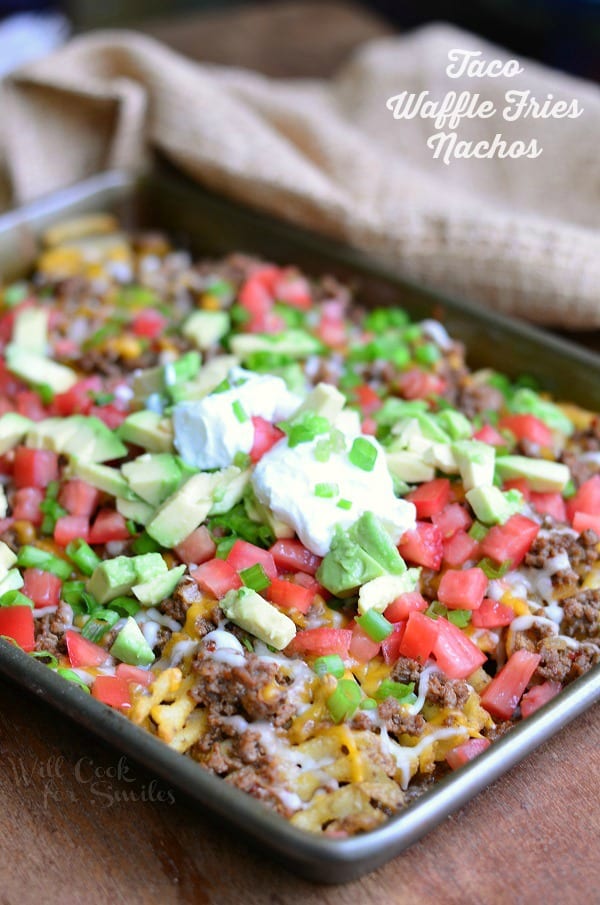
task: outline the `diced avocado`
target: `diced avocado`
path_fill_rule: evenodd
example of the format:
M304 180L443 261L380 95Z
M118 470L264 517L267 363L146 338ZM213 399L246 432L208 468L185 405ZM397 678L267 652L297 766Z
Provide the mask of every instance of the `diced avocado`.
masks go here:
M171 595L179 583L186 569L185 565L179 566L132 587L132 592L143 606L153 606L158 604Z
M26 445L31 448L52 450L59 453L68 440L77 433L77 427L69 418L52 417L31 424L25 440Z
M201 350L206 350L218 342L230 331L231 326L230 317L226 311L210 311L198 310L189 315L182 328L183 335L192 342Z
M393 452L407 450L418 454L422 454L431 447L433 441L429 438L425 437L421 431L419 423L415 417L400 420L392 429L392 440L388 445L388 449Z
M236 466L231 466L214 473L218 478L218 482L213 492L213 502L209 514L216 515L228 512L241 500L249 484L251 473L250 469L241 470Z
M127 449L113 431L99 419L95 417L86 417L85 430L90 434L89 441L89 446L85 454L79 453L80 457L92 462L102 462L120 458L126 455ZM72 454L78 454L78 440L76 436L63 451Z
M95 568L93 573L86 583L86 589L101 605L110 601L121 595L126 595L138 580L132 557L120 556L113 559L103 561Z
M134 376L132 387L135 400L144 400L154 394L163 394L175 385L191 380L197 375L201 362L199 352L191 351L184 354L177 360L158 367L142 370Z
M122 422L117 431L118 436L123 440L141 447L150 452L157 453L170 452L173 448L173 431L171 419L163 417L159 414L148 410L143 410L130 415Z
M144 637L141 630L133 617L128 617L125 625L118 634L110 650L111 655L124 663L135 666L147 666L153 663L155 658L152 650Z
M172 548L182 541L206 519L213 505L213 493L219 485L220 478L218 473L200 473L190 478L170 497L160 506L146 527L147 533L163 547Z
M226 356L219 355L203 366L194 380L171 388L171 396L174 402L190 401L203 398L208 395L221 383L226 379L231 369L240 364L240 359L234 355Z
M416 591L421 569L412 568L400 575L384 575L371 580L362 586L359 592L358 609L361 614L370 609L382 613L399 595Z
M17 561L17 556L5 542L0 541L0 570L3 570L3 578L6 573Z
M543 421L552 429L570 436L574 430L574 426L571 420L564 413L559 406L541 397L533 390L526 388L522 388L516 391L510 402L510 410L516 413L529 413Z
M531 458L523 456L501 456L496 463L496 472L503 481L519 478L524 478L534 492L562 492L570 479L570 470L566 465L557 462Z
M452 444L452 451L458 464L465 490L469 490L475 487L488 486L493 485L494 475L495 452L494 448L482 442L474 440L463 440Z
M0 417L0 456L15 446L21 443L27 432L33 424L31 420L16 413L8 412Z
M66 418L49 418L35 424L27 432L26 443L29 447L51 449L57 452L76 456L80 461L97 462L120 458L126 454L126 448L116 435L99 418L77 415Z
M117 511L126 519L134 521L136 524L145 526L150 521L154 514L156 508L140 499L131 499L117 498L116 503Z
M346 401L345 396L332 385L320 382L314 387L296 411L292 417L296 417L306 412L312 412L327 419L333 424L341 413L345 405Z
M386 573L385 569L374 559L354 540L338 526L334 535L330 550L325 556L316 573L317 580L334 595L340 597L350 596L359 587L363 584Z
M418 483L428 481L435 477L435 469L424 461L422 456L408 450L404 450L397 452L386 452L386 460L388 469L394 477L399 479L408 483Z
M438 413L436 417L439 425L442 427L453 441L456 441L470 438L472 433L472 425L466 416L462 413L455 410L447 409Z
M413 439L413 443L409 443L409 448L413 448L417 438L417 434L426 440L434 442L445 443L450 442L450 437L442 428L438 423L435 416L429 413L416 411L408 417L400 419L392 429L392 434L396 436L407 436Z
M118 469L97 463L82 461L74 456L70 462L69 475L80 478L99 490L115 497L122 498L134 497L127 482Z
M12 335L12 344L45 358L47 352L49 308L40 306L22 309L16 314Z
M258 352L273 352L293 358L301 359L320 352L322 348L321 343L307 332L301 329L291 329L275 334L237 334L230 341L230 347L232 352L244 361L251 355Z
M140 498L154 507L158 507L161 503L175 492L182 482L183 474L179 460L176 456L168 453L145 454L123 465L121 471L133 492Z
M385 573L392 574L399 574L406 571L406 566L396 547L379 519L371 512L365 512L351 527L348 532L351 538L359 544L363 550L381 565Z
M296 627L293 621L282 613L253 590L248 588L241 588L237 590L230 590L220 602L220 606L227 618L240 627L278 650L282 650L292 641L296 633Z
M459 474L459 467L456 458L452 450L452 444L432 443L430 447L423 452L423 458L426 463L445 474Z
M522 494L514 490L504 493L495 486L475 487L467 492L466 498L475 513L477 519L485 524L502 524L511 516L522 510L523 501Z
M12 590L18 590L24 586L24 580L21 573L18 569L11 568L0 581L0 596L5 593Z
M5 359L8 370L27 383L35 385L45 384L55 393L67 392L77 381L79 376L72 369L19 346L13 342L5 347Z
M294 528L277 518L268 507L262 504L257 498L252 487L248 487L244 497L244 504L248 517L255 522L268 525L274 537L278 539L291 538L295 536L295 532Z
M149 552L132 557L138 583L149 581L167 572L167 567L162 555L158 552Z

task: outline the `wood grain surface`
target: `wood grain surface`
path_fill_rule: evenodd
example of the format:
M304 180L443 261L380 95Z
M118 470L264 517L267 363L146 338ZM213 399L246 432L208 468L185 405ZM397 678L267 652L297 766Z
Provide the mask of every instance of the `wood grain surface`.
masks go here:
M38 700L8 682L0 681L0 843L0 905L137 905L141 903L205 905L449 905L471 903L525 905L592 905L600 900L598 780L600 773L600 706L593 709L396 860L366 878L343 887L314 886L299 879L247 846L244 839L216 825L207 815L112 748L105 746ZM244 64L276 75L327 75L360 40L386 32L374 19L343 3L294 3L271 17L263 10L155 27L150 31L192 56L218 62Z

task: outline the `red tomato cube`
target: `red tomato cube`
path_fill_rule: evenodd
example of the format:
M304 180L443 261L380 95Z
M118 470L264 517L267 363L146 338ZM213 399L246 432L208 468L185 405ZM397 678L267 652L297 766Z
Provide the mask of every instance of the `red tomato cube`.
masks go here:
M529 499L532 506L538 513L549 515L559 522L567 522L567 510L565 501L560 493L544 493L531 491Z
M129 682L124 678L120 676L99 675L95 679L91 691L92 696L103 703L116 709L127 709L131 707L131 692Z
M73 516L86 516L88 519L93 513L97 507L99 496L99 492L96 488L84 481L79 479L73 479L66 482L61 488L58 499L61 506L66 509L69 514Z
M438 625L438 634L433 647L433 654L439 667L449 678L456 679L467 678L486 661L486 656L461 629L440 616L436 621Z
M401 555L411 563L435 570L440 568L443 556L443 540L442 535L438 527L427 522L418 522L415 529L405 532L400 541L398 548Z
M413 611L409 615L404 634L399 645L399 652L403 656L423 662L429 658L435 646L439 632L439 621L426 616L417 611Z
M299 631L286 649L287 652L294 652L316 657L331 654L338 654L343 658L347 658L353 634L351 629L338 629L326 627L318 627Z
M120 663L116 668L116 675L131 684L142 685L140 686L149 687L155 679L155 674L150 670L146 670L126 664Z
M110 659L110 655L108 651L96 644L81 636L79 633L69 629L65 634L68 655L71 666L75 668L101 666Z
M399 622L394 625L394 631L381 642L381 653L386 664L391 665L399 659L400 655L400 647L405 631L407 625L403 622Z
M519 649L513 653L508 661L481 694L481 704L494 718L504 720L510 719L518 704L541 659L540 655L523 649Z
M449 751L445 758L451 769L455 770L462 766L487 749L491 744L489 739L485 738L471 738Z
M352 636L349 649L349 655L359 662L366 663L373 659L380 651L381 647L381 643L373 641L360 625L354 623L352 630Z
M514 414L501 418L498 425L500 429L507 429L514 435L517 440L526 440L532 443L546 447L552 445L552 432L548 426L540 419L530 414Z
M236 570L225 560L216 558L200 565L190 573L202 591L218 599L222 598L229 590L241 588L242 583Z
M41 512L40 505L44 498L44 492L40 489L36 487L26 487L16 490L13 499L13 518L17 521L23 520L28 521L35 525L41 524L43 517L43 513Z
M28 605L20 606L0 607L0 636L4 636L13 640L25 651L29 652L33 650L35 646L34 631L34 622L32 610Z
M271 581L270 586L266 589L265 596L272 602L286 609L296 609L303 614L307 613L311 606L314 599L314 594L310 589L303 587L288 580L276 578Z
M480 548L482 555L490 558L499 564L509 560L513 568L519 565L524 558L538 534L540 527L537 523L521 515L517 514L510 517L504 525L496 525L491 528L481 542Z
M216 546L206 525L201 525L193 531L181 542L174 549L182 563L199 565L215 557Z
M267 452L281 439L285 436L281 430L260 416L254 416L251 418L254 428L254 439L252 448L250 452L250 458L253 463L258 462L266 452Z
M277 571L273 557L270 552L246 541L237 539L233 545L228 555L226 561L237 573L256 564L260 564L263 568L267 576L272 579L277 577Z
M561 691L562 687L560 683L556 681L549 680L539 685L536 685L523 695L520 706L521 712L523 718L530 716L546 703L555 697Z
M448 570L443 574L438 590L438 598L448 609L464 609L475 610L480 607L489 581L482 569L475 567L470 569L458 570Z
M396 623L407 620L411 612L422 612L427 609L428 604L425 599L418 591L403 593L391 603L386 609L384 613L385 618L392 623Z
M55 575L49 572L34 568L26 568L23 574L24 584L22 588L22 593L34 602L36 608L41 608L57 606L60 600L60 595L62 587L62 580Z
M515 617L515 612L511 607L503 604L498 601L487 598L485 598L478 609L473 612L471 622L474 627L479 628L494 628L509 625Z
M586 481L579 487L575 495L567 501L567 513L570 520L572 521L576 512L582 512L591 515L596 515L600 514L600 474L597 474Z
M102 544L114 541L119 541L128 540L131 536L124 517L120 513L115 510L109 509L102 509L97 515L90 529L88 539L90 544Z
M16 487L20 488L29 487L45 488L51 481L58 479L58 458L56 453L50 450L40 449L31 449L20 445L15 452L13 476Z
M318 556L306 548L299 540L293 539L283 539L275 542L269 551L278 569L282 571L299 571L304 572L310 575L315 575L318 568L321 563L322 559Z
M443 561L449 566L455 568L462 566L466 562L477 558L479 551L479 542L473 538L465 531L461 529L454 533L451 537L444 541L443 548Z
M417 513L417 518L422 519L429 518L436 514L440 513L449 503L450 495L450 481L446 478L438 478L422 484L406 496L407 500L414 503Z
M65 547L73 540L80 538L87 541L89 534L89 522L87 516L61 516L56 520L54 531L54 540L59 545Z
M459 530L467 531L471 526L473 521L466 508L462 505L458 503L449 503L443 510L432 515L432 521L439 529L445 539L451 537Z

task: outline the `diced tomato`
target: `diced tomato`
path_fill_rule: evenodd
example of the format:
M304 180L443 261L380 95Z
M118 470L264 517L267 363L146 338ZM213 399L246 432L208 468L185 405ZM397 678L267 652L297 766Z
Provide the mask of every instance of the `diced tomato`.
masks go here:
M99 492L96 488L84 481L79 479L72 479L62 485L58 498L60 505L64 507L71 516L85 516L89 518L93 513L97 507L99 496Z
M446 384L445 380L431 373L415 368L404 373L399 380L399 388L403 397L407 399L423 399L441 393L444 389Z
M316 657L331 654L338 654L343 658L347 658L353 634L351 629L340 629L325 627L318 627L297 632L294 638L285 650L289 652L312 655Z
M12 397L24 386L7 368L3 358L0 358L0 394ZM0 318L0 325L2 324L3 318ZM2 336L0 334L0 340L2 340ZM10 337L6 337L7 342Z
M47 411L39 396L34 391L19 391L16 396L16 409L19 414L32 420L37 422L47 417Z
M590 529L600 536L600 514L594 515L582 512L576 512L573 518L572 523L573 529L580 533L589 529Z
M514 435L517 440L526 440L532 443L545 447L550 446L552 442L552 433L548 426L538 418L530 414L514 414L501 418L498 425L500 429L507 429Z
M451 769L455 770L462 766L486 750L491 744L490 740L486 738L471 738L449 751L445 758Z
M582 512L591 515L596 515L600 514L600 473L585 481L578 489L575 495L567 501L567 513L570 520L572 521L576 512Z
M565 501L560 493L553 493L549 492L545 493L531 491L529 499L532 506L538 513L549 515L559 522L567 522L567 511Z
M352 636L349 649L350 656L359 662L366 663L373 659L380 652L381 644L372 640L360 625L354 623L352 630Z
M83 637L79 633L69 629L65 634L68 655L71 666L75 668L101 666L111 657L107 650Z
M530 501L531 491L528 481L523 478L516 478L508 480L503 483L503 490L508 491L513 489L519 491L523 496L526 501Z
M205 525L201 525L196 529L174 548L179 558L183 563L199 565L215 557L216 546L208 529Z
M493 446L506 446L506 439L493 427L487 424L473 434L473 439L475 439Z
M149 687L155 679L155 675L152 671L122 663L116 667L116 675L131 684L141 685L145 687Z
M347 326L345 322L342 318L330 316L324 313L316 329L316 333L321 342L327 346L334 349L345 345L346 341Z
M0 607L0 636L4 636L12 639L26 652L32 651L35 647L34 630L34 622L32 610L28 605L20 606Z
M315 595L310 590L288 580L275 578L265 592L268 599L279 606L289 609L296 609L303 614L307 613L311 606Z
M527 686L541 659L540 655L524 649L519 649L513 653L505 665L481 694L481 705L495 718L508 721L514 712Z
M488 578L479 566L467 569L459 570L447 570L442 576L438 590L438 598L448 609L464 609L475 610L479 608L481 604L488 585Z
M27 487L45 488L50 482L58 478L58 458L56 453L50 450L40 449L31 449L20 445L15 451L14 468L13 476L16 487L20 488Z
M258 462L266 452L267 452L284 436L283 432L266 420L259 416L255 416L251 419L254 426L254 436L253 445L250 454L250 458L253 463Z
M131 536L124 517L116 511L111 509L104 509L99 511L90 529L88 539L90 544L102 544L114 541L127 540Z
M367 417L362 420L361 425L361 432L366 435L375 436L377 432L378 427L377 423L373 417Z
M510 517L504 525L496 525L491 528L481 542L480 548L483 555L489 557L499 564L509 560L513 568L519 565L530 548L540 529L538 524L522 515L517 514Z
M127 412L123 411L112 404L108 404L103 406L93 406L90 410L90 416L96 417L112 430L116 430L123 422L127 416Z
M453 536L444 541L443 548L444 549L443 558L444 562L449 566L455 568L462 566L464 563L477 557L479 549L479 543L474 539L465 531L461 529L455 532Z
M108 705L116 709L129 709L131 706L131 697L130 684L125 678L118 676L98 675L94 681L91 691L92 696L103 703Z
M278 569L282 571L300 571L314 576L321 563L321 558L306 548L299 540L293 539L282 539L275 542L269 551Z
M77 357L79 353L79 344L72 339L59 337L53 340L53 357L59 359L68 359Z
M398 548L401 555L410 562L419 565L436 570L440 568L443 556L443 540L442 535L438 527L427 522L417 521L415 529L405 532L400 541Z
M485 598L479 608L473 612L471 623L475 628L494 628L509 625L515 617L515 612L511 607L489 598Z
M12 527L15 521L14 517L7 517L9 518L0 519L0 535L1 535Z
M420 519L430 518L435 514L440 513L448 504L450 497L450 481L446 478L438 478L422 484L406 496L407 500L414 503L417 511L417 517Z
M277 569L273 557L270 552L248 542L243 540L237 539L233 545L228 555L226 560L235 571L239 572L256 564L260 564L269 578L273 579L277 577Z
M438 634L433 647L433 654L439 667L449 678L460 679L468 677L485 662L486 656L461 629L442 617L435 620L438 627Z
M471 526L473 520L465 507L458 503L450 503L441 511L437 512L432 515L432 521L440 530L444 538L449 538L459 530L468 530Z
M407 625L403 622L399 622L394 625L394 631L381 642L381 653L386 664L390 665L396 662L400 656L400 647Z
M523 695L520 706L522 717L525 718L531 715L546 703L555 697L561 691L562 687L560 683L556 681L549 680L539 685L535 686Z
M49 572L34 568L26 568L23 574L24 582L22 593L33 601L36 608L43 608L51 606L57 606L60 600L62 585L61 579Z
M314 577L304 572L298 572L294 574L294 579L295 583L310 590L314 597L317 594L326 600L331 596L329 591L322 587Z
M275 282L279 277L279 269L274 267L262 267L249 276L240 289L238 297L239 304L248 311L252 318L263 318L271 311L273 304L273 291Z
M70 389L63 393L55 395L52 406L55 413L62 416L68 416L74 414L89 414L93 404L92 394L97 393L102 391L102 382L99 376L92 376L81 380L74 384Z
M306 278L296 272L284 270L275 282L273 290L274 297L277 301L284 302L293 307L303 310L307 310L311 308L313 303L310 284Z
M222 598L229 590L241 588L242 583L236 570L224 559L215 558L200 565L190 573L202 591L218 599Z
M381 398L374 389L367 384L361 384L354 388L353 393L357 403L363 415L371 415L375 412L380 409L383 403Z
M439 633L439 620L434 620L414 610L409 615L404 634L399 646L399 652L403 656L423 662L431 655Z
M418 591L404 593L396 598L385 610L384 615L387 620L393 623L397 623L408 619L411 612L422 612L427 609L428 603Z
M13 518L19 521L23 520L28 521L35 525L40 525L43 519L43 514L40 509L40 505L44 497L44 492L40 489L36 487L23 487L15 492L13 499Z
M60 517L56 520L54 531L54 540L59 545L65 547L72 541L78 538L87 541L89 536L89 519L85 516L69 516Z
M167 319L158 311L152 308L146 308L138 313L133 320L132 325L133 332L138 336L153 338L159 337L167 324Z

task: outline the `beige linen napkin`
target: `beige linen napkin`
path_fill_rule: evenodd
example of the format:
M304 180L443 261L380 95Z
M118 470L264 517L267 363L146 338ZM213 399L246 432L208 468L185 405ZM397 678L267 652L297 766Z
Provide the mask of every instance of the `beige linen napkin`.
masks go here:
M132 32L100 32L77 39L53 55L26 67L13 77L0 100L1 152L15 201L25 201L108 167L140 168L147 160L147 149L159 149L186 173L213 189L369 250L409 277L506 312L573 329L600 326L600 89L521 59L524 72L512 78L447 77L448 53L456 48L481 51L487 60L508 59L509 55L474 36L440 24L403 37L382 39L365 45L331 82L271 80L254 73L195 64L148 38ZM469 119L458 128L459 139L491 140L499 131L507 142L536 140L543 151L537 159L456 159L447 165L427 147L427 138L439 130L426 118L394 119L385 101L398 93L429 90L431 98L440 101L449 90L476 92L502 109L506 90L530 91L540 103L548 98L577 100L584 113L577 118L503 120L501 116Z

